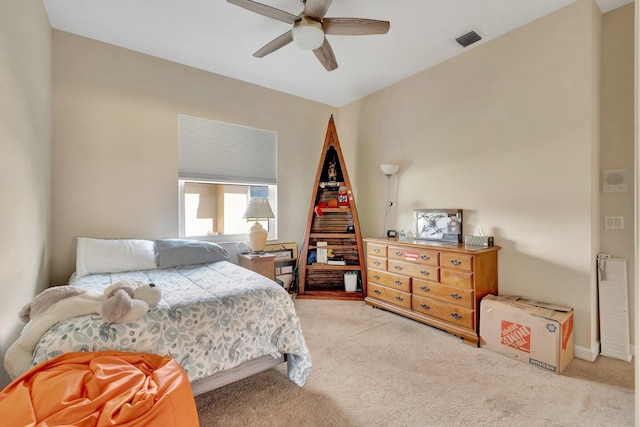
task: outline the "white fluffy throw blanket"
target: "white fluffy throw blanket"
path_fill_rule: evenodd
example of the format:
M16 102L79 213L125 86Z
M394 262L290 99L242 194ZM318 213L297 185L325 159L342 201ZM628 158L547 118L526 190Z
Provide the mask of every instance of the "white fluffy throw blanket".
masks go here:
M36 316L31 315L31 320L24 328L19 338L10 346L5 355L4 366L10 376L14 379L30 369L34 349L43 334L56 324L67 319L77 316L98 313L104 296L102 292L88 291L78 295L57 301Z

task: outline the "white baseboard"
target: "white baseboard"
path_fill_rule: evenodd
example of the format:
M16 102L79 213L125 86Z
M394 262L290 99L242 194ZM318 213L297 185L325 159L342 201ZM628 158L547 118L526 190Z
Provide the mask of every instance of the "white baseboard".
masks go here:
M590 348L580 346L576 345L574 347L574 357L592 362L595 361L600 351L600 345L599 340L595 345Z
M598 340L593 347L589 348L584 347L575 345L574 348L574 356L577 358L593 362L597 358L600 353L600 344ZM631 345L630 350L631 353L634 357L636 353L635 350L635 345Z

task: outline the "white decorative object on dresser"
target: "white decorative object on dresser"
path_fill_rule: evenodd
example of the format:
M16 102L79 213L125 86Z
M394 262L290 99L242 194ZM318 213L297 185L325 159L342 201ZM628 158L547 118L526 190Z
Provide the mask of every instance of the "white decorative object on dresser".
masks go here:
M446 331L463 339L465 343L478 346L479 340L479 313L480 299L489 294L498 295L497 253L500 247L470 248L463 244L447 243L417 240L409 241L401 241L389 238L366 238L368 292L365 301L370 306L385 309Z

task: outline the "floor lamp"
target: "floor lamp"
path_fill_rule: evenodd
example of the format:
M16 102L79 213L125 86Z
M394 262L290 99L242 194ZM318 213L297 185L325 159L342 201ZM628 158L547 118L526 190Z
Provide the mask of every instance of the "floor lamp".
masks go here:
M393 202L389 200L389 190L390 180L391 176L397 172L399 168L399 165L389 164L381 164L380 167L381 170L387 179L386 202L385 207L383 229L383 238L386 234L386 229L387 217L390 210L393 205Z

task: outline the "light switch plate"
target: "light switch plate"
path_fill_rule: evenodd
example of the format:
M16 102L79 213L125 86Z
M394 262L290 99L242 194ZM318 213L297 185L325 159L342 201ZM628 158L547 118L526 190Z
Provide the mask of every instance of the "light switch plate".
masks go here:
M605 216L605 229L624 229L624 217L622 216Z

